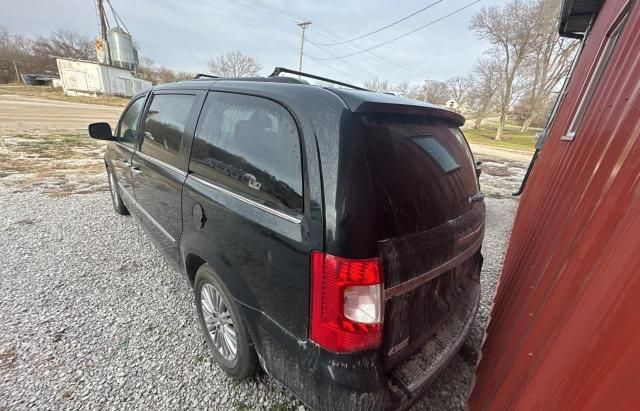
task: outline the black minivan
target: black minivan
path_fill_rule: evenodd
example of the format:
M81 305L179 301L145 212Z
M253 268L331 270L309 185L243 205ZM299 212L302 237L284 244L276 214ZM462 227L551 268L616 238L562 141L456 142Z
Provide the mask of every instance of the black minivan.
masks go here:
M407 407L421 395L462 344L474 318L479 300L485 208L473 157L460 128L465 118L447 109L396 96L355 89L324 87L276 74L272 77L240 79L203 78L161 85L135 96L125 109L113 134L107 122L89 125L90 136L113 141L107 146L105 160L113 203L118 214L133 214L162 253L193 284L198 317L210 349L220 367L236 379L251 377L259 364L268 374L286 386L306 404L314 409L395 409Z

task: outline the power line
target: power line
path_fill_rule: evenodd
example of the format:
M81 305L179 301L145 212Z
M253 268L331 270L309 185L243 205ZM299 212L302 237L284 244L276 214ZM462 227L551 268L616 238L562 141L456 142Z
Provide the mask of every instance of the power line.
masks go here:
M343 61L342 63L344 63L352 67L361 72L368 73L368 74L373 76L377 76L376 74L368 70L358 66L352 63L347 61ZM310 44L314 45L316 47L321 50L325 53L333 57L337 57L335 54L327 50L325 47L317 45L316 43L309 40L308 40ZM309 54L305 53L305 55L315 61L326 60L323 58L316 57L314 56L310 56Z
M224 8L217 5L212 4L203 0L194 0L198 3L211 8L248 19L258 22L264 23L261 19L254 17L249 16L243 13L237 11ZM375 74L355 65L355 64L346 61L342 63L349 65L360 72L366 72L371 75L376 76ZM274 24L270 24L271 26L280 30L288 34L293 34L297 36L298 34L292 31L285 29L278 25ZM336 71L340 72L344 74L345 73L326 63L320 63L325 66L331 68ZM315 61L319 60L310 56L305 52L304 55L310 58ZM327 51L322 48L324 52L332 56L336 55ZM351 76L352 79L356 79L355 78ZM310 44L314 44L311 41Z
M456 10L448 14L430 22L411 31L396 37L384 42L360 51L345 55L336 57L329 58L325 58L322 60L327 60L340 59L357 55L383 46L408 36L414 33L430 26L445 19L462 11L480 2L482 0L476 0L473 2L468 4L463 7Z
M417 72L397 63L387 59L372 52L367 52L365 56L369 57L371 61L375 64L382 64L391 65L402 70L407 73L420 77L427 78L425 74ZM330 52L324 47L310 39L307 39L311 44L319 48L328 54L332 56L337 58L338 56ZM329 39L335 39L336 37L327 31L316 28L317 31L320 31L323 36ZM359 70L367 72L377 78L377 75L367 70L356 67ZM355 51L359 51L360 50L352 45L348 45L348 47ZM316 62L319 58L305 54ZM349 64L346 60L342 62ZM374 62L374 59L379 60Z
M345 46L355 51L354 55L363 53L371 59L371 64L382 64L394 66L410 74L425 78L429 77L373 53L369 53L368 50L360 50L351 44L346 44ZM228 9L215 5L203 0L195 0L196 2L211 8L241 17L265 24L265 23L281 31L291 35L299 35L295 32L284 28L273 22L266 22L263 20L235 10ZM273 6L268 5L259 0L244 0L245 3L252 3L256 5L262 5L259 10L279 17L288 21L297 23L300 20L293 16L286 11ZM323 58L310 55L305 51L304 55L318 63L324 60L336 60L342 58L331 52L311 39L305 39L311 44L317 47L332 58ZM380 75L347 61L341 62L350 66L358 72L375 77ZM338 41L337 36L317 26L313 31L332 41ZM325 63L320 63L335 71L345 74L345 72ZM268 7L274 10L274 12L267 10ZM351 79L356 79L351 74ZM373 61L374 58L379 61Z
M289 21L296 23L302 19L295 17L288 12L275 6L270 5L258 0L243 0L246 2L250 2L257 5L261 5L265 8L273 9L274 11L267 10L269 13L277 16ZM375 58L384 64L389 64L403 70L408 73L422 77L427 77L425 75L409 69L399 64L377 55L373 53L367 53L367 56ZM326 50L323 46L330 44L343 44L348 42L332 43L320 43L313 40L307 36L306 41L319 48L329 55L336 57L334 54ZM338 41L337 36L323 29L316 24L314 30L324 37L335 42ZM445 0L440 0L429 5L422 9L415 12L404 18L404 19L408 18ZM367 72L372 75L376 76L376 74L353 65L351 66L357 69L357 70ZM315 61L319 61L319 58L312 56L305 52L304 55ZM352 45L348 45L348 47L355 51L359 51L359 49ZM397 22L404 20L402 19Z
M291 14L287 11L259 0L242 0L248 4L253 4L260 7L260 11L265 12L280 18L288 22L297 23L302 19ZM370 57L373 64L377 64L392 65L408 73L421 77L429 77L417 72L409 69L399 64L372 53L367 53L367 56ZM313 31L334 42L338 41L337 36L315 25ZM325 49L321 44L314 41L306 36L306 41L319 48L325 53L333 57L339 57ZM201 0L195 0L201 3L227 12L236 14L253 20L258 21L256 18L252 18L243 14L224 9L214 5L205 3ZM359 71L378 78L378 75L368 70L345 61L344 63ZM317 62L322 58L310 55L305 52L304 55ZM350 44L345 46L355 51L359 51L359 49ZM278 26L272 25L272 26L291 34L293 33ZM336 70L333 66L324 65ZM372 60L375 58L377 61Z
M282 12L280 9L258 0L244 0L245 2L250 3L259 7L264 11L288 21L289 22L297 23L303 19L295 17L285 13L283 9Z
M202 5L221 11L239 16L265 25L265 21L262 20L255 17L252 17L234 10L226 9L217 5L212 4L201 0L193 0ZM294 31L285 29L280 26L274 24L270 24L271 27L278 29L288 34L292 34L296 36L299 34Z
M373 64L390 64L395 66L409 73L423 77L427 77L423 75L410 70L396 63L390 61L374 54L375 53L366 53L365 56L368 57ZM338 40L336 36L328 31L323 29L319 27L315 27L315 31L322 36L328 39L333 41ZM327 48L312 40L308 38L307 40L313 45L320 49L326 53L334 57L338 57L331 52L327 50ZM367 72L374 76L378 76L377 75L365 69L361 69L353 65L351 65L361 71ZM359 51L360 49L350 44L345 46L355 51ZM308 56L316 61L318 60L312 56ZM350 64L346 61L343 61L343 63ZM374 57L378 61L374 61Z
M126 32L130 34L130 33L124 22L120 16L118 15L110 1L111 0L106 0L114 16L114 21L115 19L116 26L119 26L119 22L122 25Z
M278 16L284 19L296 23L303 19L302 18L289 14L289 12L272 5L264 2L260 0L243 0L247 2L250 2L264 9L270 10L270 13Z
M260 6L270 13L288 21L298 23L301 19L292 15L288 11L266 3L260 0L243 0ZM326 53L333 57L340 58L326 50L323 46L330 45L338 45L346 44L351 41L340 42L337 36L323 29L316 24L314 30L324 37L334 42L332 43L323 43L317 42L308 37L305 40L324 51ZM378 60L378 64L392 65L408 73L421 77L429 77L373 53L366 53L370 58ZM393 23L378 30L380 31L395 24L413 16L445 0L439 0ZM365 69L352 65L350 65L359 71L366 72L373 76L377 75ZM304 53L304 55L317 62L320 58ZM350 44L346 46L357 52L361 50Z
M312 57L305 53L304 54L305 56L319 64L320 64L326 67L350 78L357 81L361 81L362 80L358 78L353 76L352 74L345 71L343 71L322 61L320 61Z
M335 46L353 42L354 41L367 37L382 31L400 23L401 22L406 20L444 1L445 0L438 0L406 16L387 25L370 32L366 33L350 39L334 43L319 43L319 45L328 46Z
M261 6L265 11L297 24L301 19L292 16L285 11L274 6L269 5L259 0L243 0L246 2L255 4ZM352 63L348 62L343 62L360 72L369 73L367 74L374 76L378 75L361 67L359 67ZM319 48L327 54L334 57L336 55L328 51L323 47L318 46L312 41L305 39L311 44ZM323 62L323 65L343 74L346 72L339 70ZM312 56L305 52L304 56L308 57L312 60L319 61L319 59ZM238 13L237 14L249 18L248 16ZM290 33L289 31L278 27L282 30ZM201 0L195 0L201 3L204 2ZM212 7L217 7L209 4L204 3ZM270 11L269 9L272 9L276 11ZM229 10L223 10L229 12ZM254 20L258 19L252 18Z

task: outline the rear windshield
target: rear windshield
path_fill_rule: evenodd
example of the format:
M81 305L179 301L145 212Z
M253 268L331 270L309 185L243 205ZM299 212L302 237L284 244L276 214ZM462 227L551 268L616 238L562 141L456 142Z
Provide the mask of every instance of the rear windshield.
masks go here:
M477 193L478 187L472 155L463 134L455 124L442 120L422 116L395 114L365 114L358 117L367 151L367 159L374 192L374 198L380 240L399 236L408 233L420 232L444 223L461 215L470 208L470 197Z

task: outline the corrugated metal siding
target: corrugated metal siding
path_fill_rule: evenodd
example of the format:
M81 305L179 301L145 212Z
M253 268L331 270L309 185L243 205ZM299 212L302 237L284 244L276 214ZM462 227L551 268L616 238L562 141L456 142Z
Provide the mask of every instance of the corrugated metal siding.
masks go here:
M574 141L560 141L566 132L606 34L628 2L620 0L607 0L592 29L568 86L565 99L550 130L550 136L533 171L519 207L481 357L469 403L470 409L640 409L640 392L637 381L640 371L640 7L633 3L626 25Z

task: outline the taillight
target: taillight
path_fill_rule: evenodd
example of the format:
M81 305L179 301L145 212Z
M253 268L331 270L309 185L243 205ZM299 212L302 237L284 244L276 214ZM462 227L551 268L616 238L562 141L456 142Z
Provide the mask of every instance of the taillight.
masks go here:
M382 272L379 259L348 259L337 257L314 250L311 254L311 289L310 338L325 349L335 352L351 352L380 346L382 333Z

